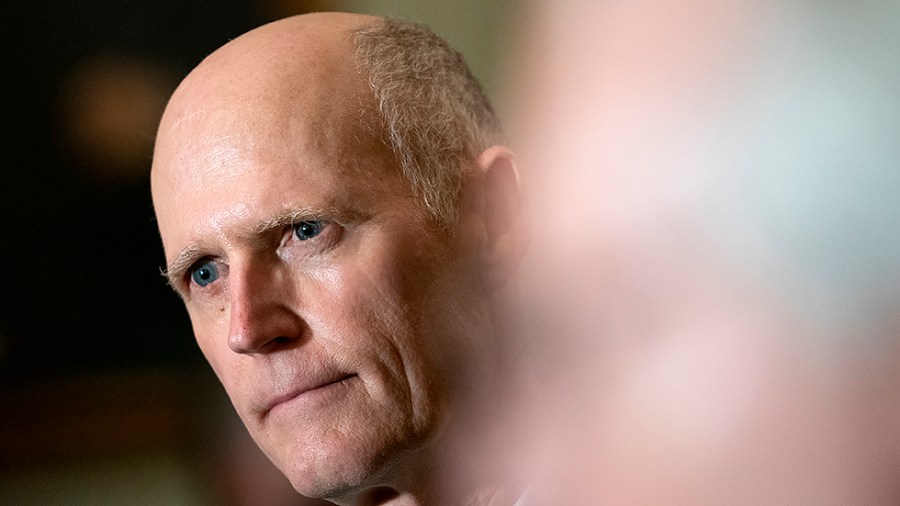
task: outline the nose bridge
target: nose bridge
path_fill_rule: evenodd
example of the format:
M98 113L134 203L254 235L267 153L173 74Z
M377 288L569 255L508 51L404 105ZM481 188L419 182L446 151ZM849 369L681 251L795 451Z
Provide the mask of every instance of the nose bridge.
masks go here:
M228 345L234 352L243 354L258 353L265 351L273 341L281 341L298 337L303 327L295 321L300 317L291 312L290 295L292 291L285 285L286 279L278 266L268 262L252 261L234 262L229 269L228 287L230 307Z

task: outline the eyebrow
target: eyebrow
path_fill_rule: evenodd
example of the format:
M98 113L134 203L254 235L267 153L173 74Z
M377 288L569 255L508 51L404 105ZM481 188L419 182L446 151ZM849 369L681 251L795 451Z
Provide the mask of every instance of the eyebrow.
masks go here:
M300 209L285 209L279 212L259 223L254 230L253 235L257 237L268 235L271 231L280 229L284 227L305 221L311 221L322 220L326 218L343 223L340 213L335 209L298 208Z
M342 225L361 221L361 214L351 211L339 211L334 208L303 208L284 209L261 221L254 227L250 228L249 234L244 234L248 243L255 244L262 242L261 238L270 236L272 232L303 221L330 220ZM161 269L161 274L167 278L168 283L177 293L182 294L180 281L193 264L199 260L209 255L208 251L194 243L182 249L173 257L167 261L167 267Z

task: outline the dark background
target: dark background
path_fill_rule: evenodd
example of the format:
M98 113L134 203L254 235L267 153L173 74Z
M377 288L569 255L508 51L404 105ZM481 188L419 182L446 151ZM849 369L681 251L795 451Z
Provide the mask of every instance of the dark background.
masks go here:
M154 219L148 179L156 125L166 101L182 77L205 56L230 39L258 25L286 15L327 8L326 2L263 2L207 0L99 1L58 0L50 2L15 2L4 5L0 26L3 132L0 151L3 166L0 193L2 296L0 327L0 504L93 504L100 502L211 504L297 504L299 500L250 443L195 344L185 309L159 273L164 259Z
M428 24L465 54L475 73L489 89L500 41L504 2L471 0L452 2L323 0L56 0L6 3L0 14L0 117L4 123L0 141L0 229L4 235L0 251L0 407L0 504L35 505L157 504L274 505L321 504L300 498L251 442L194 341L185 309L160 274L164 258L151 203L149 176L155 131L166 101L179 82L203 58L229 40L265 22L302 12L337 10L403 16Z
M164 263L151 205L148 178L155 116L180 77L217 46L266 19L262 10L245 1L91 1L17 2L5 7L3 33L3 67L4 110L2 229L5 233L0 261L3 268L4 302L0 308L0 368L4 380L69 375L103 370L186 363L196 360L197 353L181 303L164 283L158 268ZM116 110L74 116L95 104ZM87 129L107 130L90 139ZM132 125L141 128L136 132L121 132Z

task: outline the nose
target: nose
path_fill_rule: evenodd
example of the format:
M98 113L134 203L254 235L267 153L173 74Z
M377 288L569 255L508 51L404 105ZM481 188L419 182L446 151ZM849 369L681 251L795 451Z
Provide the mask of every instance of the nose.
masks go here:
M234 266L230 268L228 285L230 307L228 345L234 352L244 354L270 353L286 346L302 338L306 329L306 325L293 306L294 287L290 285L290 278L273 266L257 265Z

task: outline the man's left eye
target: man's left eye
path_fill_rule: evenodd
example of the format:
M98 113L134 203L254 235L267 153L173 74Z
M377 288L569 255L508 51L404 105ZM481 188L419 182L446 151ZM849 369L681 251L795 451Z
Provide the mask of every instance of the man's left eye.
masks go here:
M320 234L325 225L324 221L305 221L293 224L294 234L298 240L304 241L315 237Z

